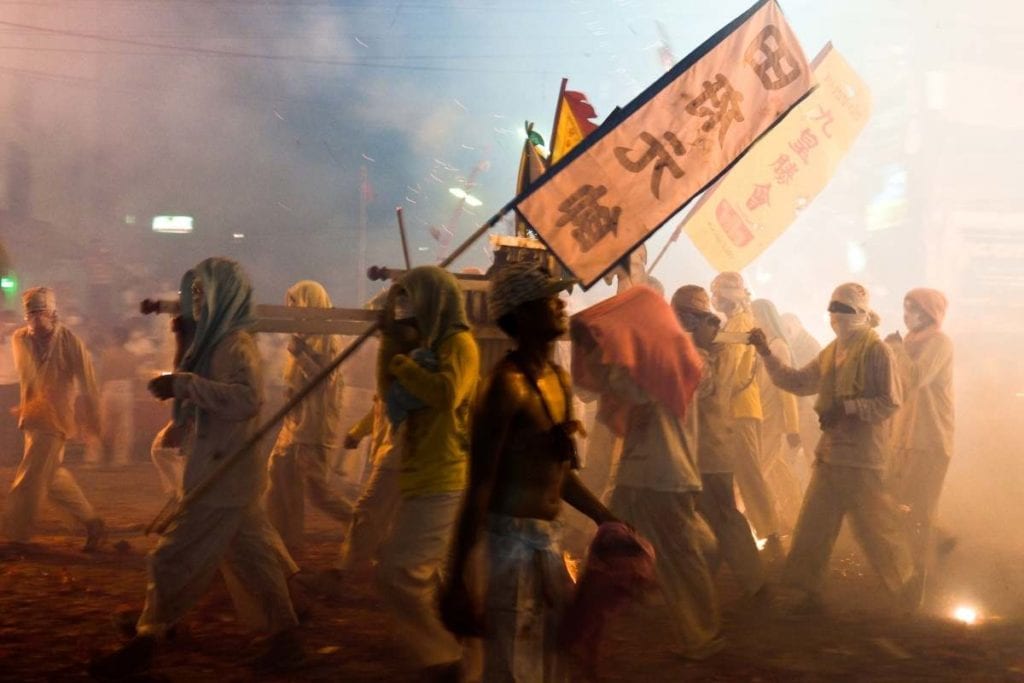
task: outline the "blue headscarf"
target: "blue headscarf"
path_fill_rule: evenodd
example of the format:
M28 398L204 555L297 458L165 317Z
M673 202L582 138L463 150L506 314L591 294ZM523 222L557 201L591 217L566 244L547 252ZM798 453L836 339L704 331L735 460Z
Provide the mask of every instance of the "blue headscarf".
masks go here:
M255 321L253 314L252 287L248 277L238 263L227 258L213 257L200 262L191 272L194 279L200 281L204 290L202 308L196 321L196 329L194 338L177 369L178 372L191 372L204 376L208 374L215 349L224 338L235 331L250 329ZM176 400L174 408L175 423L180 423L184 416L180 400ZM191 310L191 283L187 299ZM187 273L182 285L189 278ZM185 291L181 295L185 300Z

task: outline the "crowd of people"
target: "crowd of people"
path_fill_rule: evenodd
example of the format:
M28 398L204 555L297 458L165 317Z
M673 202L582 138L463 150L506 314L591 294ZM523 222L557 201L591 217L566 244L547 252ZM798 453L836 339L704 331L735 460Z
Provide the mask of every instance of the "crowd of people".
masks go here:
M373 409L346 431L341 418L343 383L339 369L323 374L341 350L336 335L294 334L289 343L282 381L293 396L319 375L324 379L286 415L267 463L254 438L265 399L264 368L253 334L252 286L239 263L210 257L185 273L174 323L174 370L149 382L150 394L171 404L171 417L150 450L173 509L149 558L147 590L132 640L92 662L89 672L101 679L127 678L150 667L156 651L221 570L241 618L269 636L254 666L285 670L303 661L300 594L342 594L354 579L371 573L424 680L561 681L570 677L570 654L592 651L597 630L579 625L608 615L614 591L577 591L562 550L566 503L594 523L585 532L594 537L579 584L605 573L629 586L651 573L673 627L673 649L681 658L706 659L726 646L714 576L725 563L751 604L812 614L822 611L825 571L844 517L898 609L910 613L920 605L928 570L956 539L932 528L952 447L952 342L942 331L947 299L934 289L914 289L904 299L906 334L880 338L867 289L847 282L822 299L836 337L823 347L767 299L752 300L740 273L722 273L706 288L696 284L680 287L667 301L654 282L637 277L615 295L570 317L562 293L572 285L529 263L505 266L492 273L487 313L515 346L482 377L481 354L457 279L437 266L416 267L402 274L382 300ZM119 354L128 339L102 354L103 392L84 344L61 320L53 290L39 286L24 293L25 325L10 335L25 448L3 512L2 531L11 542L29 542L39 506L47 498L85 529L85 551L96 551L106 540L107 529L62 461L67 437L83 429L120 454L131 359ZM305 498L339 524L339 554L334 567L301 569ZM340 446L352 450L369 437L372 468L355 502L329 484L329 453ZM321 284L304 279L286 292L288 306L330 308L331 300ZM595 423L586 425L577 414L579 402L595 407ZM780 585L769 585L766 568L781 565ZM569 338L570 368L556 361ZM605 463L606 472L583 479L581 472ZM582 457L576 441L586 437L588 457Z

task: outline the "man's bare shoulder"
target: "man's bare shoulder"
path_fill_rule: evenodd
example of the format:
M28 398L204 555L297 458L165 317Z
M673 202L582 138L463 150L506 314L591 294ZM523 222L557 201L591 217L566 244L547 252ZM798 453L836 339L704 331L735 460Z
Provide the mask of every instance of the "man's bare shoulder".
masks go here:
M513 362L506 358L498 362L488 377L483 394L487 402L504 399L510 402L518 403L524 399L529 389L528 381L521 369Z

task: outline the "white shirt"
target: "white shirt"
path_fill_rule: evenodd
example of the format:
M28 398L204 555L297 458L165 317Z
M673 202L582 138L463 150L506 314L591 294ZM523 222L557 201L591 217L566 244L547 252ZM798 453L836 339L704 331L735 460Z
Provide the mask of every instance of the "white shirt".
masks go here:
M631 411L620 457L612 466L612 481L609 488L620 486L643 488L656 491L697 492L702 489L695 444L691 443L682 421L641 389L623 368L613 366L608 375L609 391L620 401L634 406Z

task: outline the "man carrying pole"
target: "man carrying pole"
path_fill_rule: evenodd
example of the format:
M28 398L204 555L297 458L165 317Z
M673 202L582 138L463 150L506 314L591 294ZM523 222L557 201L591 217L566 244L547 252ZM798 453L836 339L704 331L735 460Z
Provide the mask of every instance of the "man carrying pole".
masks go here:
M250 439L263 399L260 357L250 328L252 320L251 284L239 265L229 259L208 258L195 267L191 301L197 325L194 340L174 373L152 380L150 390L159 400L175 399L175 422L191 425L183 447L186 459L181 507L149 557L149 577L145 605L137 626L137 636L120 649L91 663L89 673L102 678L126 678L150 667L159 640L199 601L219 567L241 615L271 635L266 653L253 663L270 668L288 668L303 660L304 653L296 632L297 620L289 595L287 579L298 570L259 502L265 485L266 468ZM209 476L233 444L248 443L248 450L213 480Z

